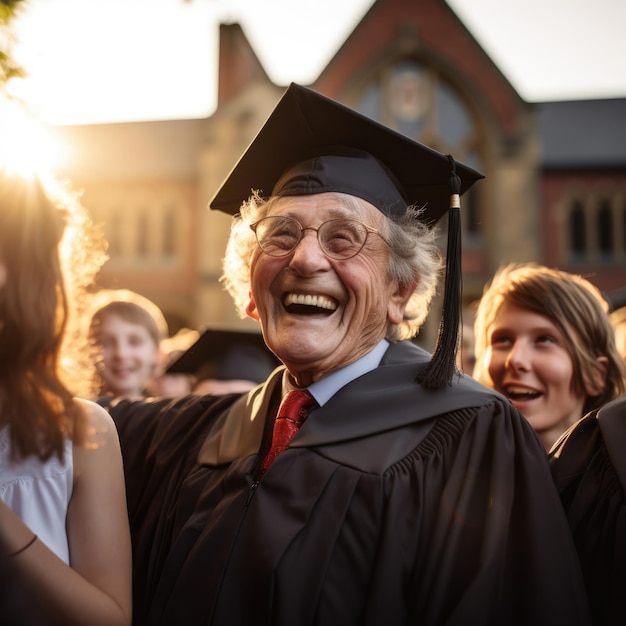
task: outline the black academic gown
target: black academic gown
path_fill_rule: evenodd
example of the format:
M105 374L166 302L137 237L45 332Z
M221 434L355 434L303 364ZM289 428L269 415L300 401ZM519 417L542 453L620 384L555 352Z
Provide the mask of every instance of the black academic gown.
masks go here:
M563 436L551 451L550 465L572 532L580 558L588 592L594 626L626 626L626 396L622 396L582 419Z
M281 384L282 367L262 386L243 396L187 398L172 402L122 403L111 411L119 428L124 456L134 549L135 625L297 626L495 625L587 624L587 606L577 557L543 448L531 427L505 399L464 376L440 392L425 391L413 381L428 355L410 342L391 345L378 368L345 386L323 407L313 411L288 448L257 483L257 472L271 437L272 418L265 418Z

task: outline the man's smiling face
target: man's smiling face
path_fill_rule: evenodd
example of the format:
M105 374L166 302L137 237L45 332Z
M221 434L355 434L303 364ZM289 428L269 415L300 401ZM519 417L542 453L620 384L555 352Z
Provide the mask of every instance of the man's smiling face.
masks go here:
M351 259L335 260L325 255L320 247L315 230L305 230L303 238L292 252L282 257L272 257L257 249L251 268L251 296L247 311L250 316L261 321L266 344L285 364L299 384L306 385L356 360L371 350L386 334L388 322L400 323L406 303L395 281L389 279L387 270L389 252L385 241L377 235L370 234L362 251ZM336 193L323 193L315 195L282 198L274 206L269 215L287 215L297 220L304 228L317 228L327 220L346 216L379 230L384 229L382 213L364 200Z

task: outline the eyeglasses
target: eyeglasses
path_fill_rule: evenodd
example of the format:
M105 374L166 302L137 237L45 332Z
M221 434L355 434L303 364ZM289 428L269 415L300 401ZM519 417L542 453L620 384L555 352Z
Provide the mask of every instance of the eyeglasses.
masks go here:
M356 220L341 218L329 220L321 224L318 228L304 227L295 219L287 216L268 216L250 225L254 232L260 249L269 256L282 257L291 253L298 245L302 239L306 230L316 231L320 247L327 257L337 260L345 260L354 257L363 249L370 233L378 235L386 242L379 231Z

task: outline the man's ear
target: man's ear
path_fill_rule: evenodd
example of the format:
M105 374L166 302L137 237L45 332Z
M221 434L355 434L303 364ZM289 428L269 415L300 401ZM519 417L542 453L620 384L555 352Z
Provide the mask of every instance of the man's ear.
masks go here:
M257 321L261 321L259 316L254 298L251 291L249 293L249 302L245 309L246 314L251 318Z
M596 397L602 393L605 387L609 364L608 357L602 356L596 358L596 366L593 371L592 381L586 385L586 394L592 397Z
M407 305L416 288L417 283L413 282L412 283L398 284L396 282L396 288L391 294L389 299L387 317L389 322L393 324L400 324L404 318L404 313Z

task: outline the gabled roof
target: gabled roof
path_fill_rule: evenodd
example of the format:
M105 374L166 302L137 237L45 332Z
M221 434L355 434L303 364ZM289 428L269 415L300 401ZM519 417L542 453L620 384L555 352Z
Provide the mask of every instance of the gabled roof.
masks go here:
M545 168L599 168L626 167L626 98L615 99L581 100L535 103L542 147L541 166Z

